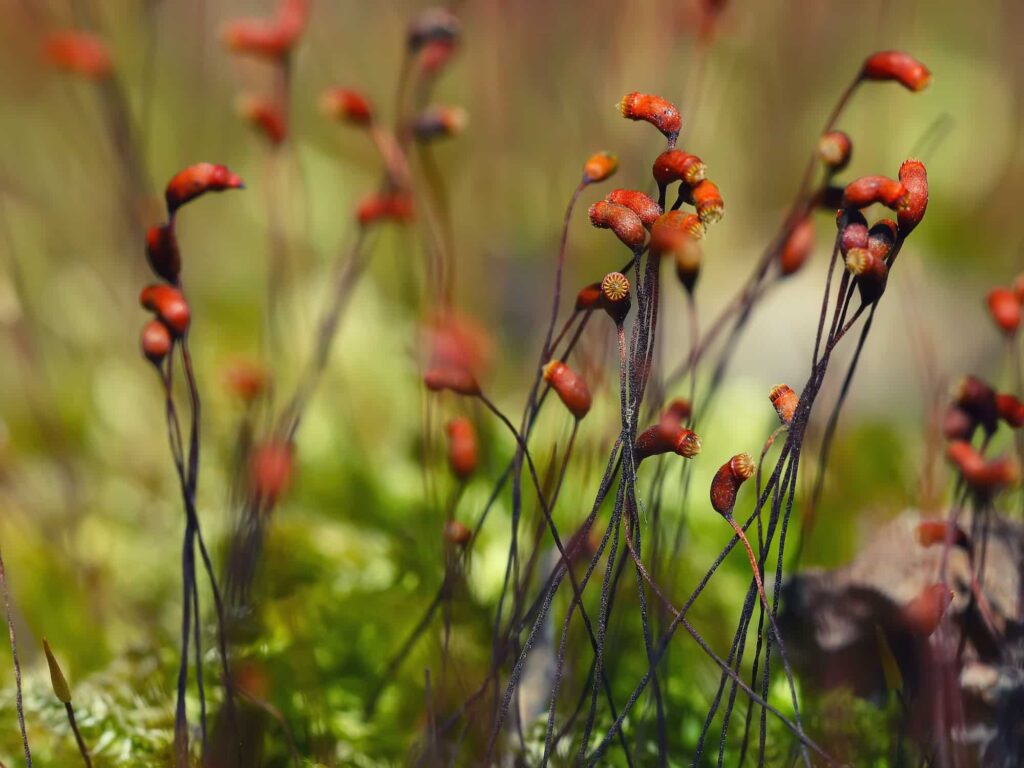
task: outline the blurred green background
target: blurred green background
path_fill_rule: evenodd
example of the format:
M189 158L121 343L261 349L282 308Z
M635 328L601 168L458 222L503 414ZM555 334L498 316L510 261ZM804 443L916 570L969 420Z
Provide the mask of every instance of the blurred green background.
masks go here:
M89 25L110 44L154 195L177 169L201 160L227 164L248 182L244 192L212 196L182 212L178 231L193 314L192 344L205 406L199 512L219 563L232 518L226 490L242 409L223 384L232 360L261 357L269 244L277 230L289 253L279 318L285 342L270 361L277 393L288 393L309 353L332 262L354 235L354 203L378 182L381 163L363 132L333 124L317 111L318 94L332 84L360 88L389 119L406 25L421 3L318 0L292 67L291 140L276 153L236 115L237 96L271 88L270 68L226 53L218 32L228 18L271 13L272 2L186 0L35 2L0 1L0 531L22 654L30 732L40 765L73 765L74 749L48 681L40 640L46 635L73 683L85 734L101 765L164 765L171 733L180 597L178 546L184 519L166 443L159 382L138 352L138 290L148 279L138 222L157 223L154 213L126 211L124 180L95 84L47 69L38 55L41 36L55 27ZM456 242L456 304L492 334L495 354L485 387L509 414L520 412L544 330L561 216L587 155L602 148L619 153L621 168L611 185L644 188L662 140L653 129L620 119L613 105L628 90L658 93L680 104L685 147L704 158L726 201L726 219L709 233L697 301L707 319L732 296L779 225L824 118L866 54L885 47L908 50L932 68L933 86L914 96L893 85L864 87L839 125L855 139L849 176L895 172L903 158L922 152L930 173L931 205L890 283L839 431L818 526L805 548L804 564L834 565L848 559L867 534L908 506L942 504L946 469L927 451L929 423L953 380L970 371L1009 385L1003 346L985 314L983 294L1021 269L1021 119L1024 112L1024 5L1012 2L766 1L728 3L698 76L695 2L466 1L458 7L465 38L433 101L464 106L471 117L465 134L433 150L450 199ZM452 483L440 455L429 465L435 491L425 494L421 461L423 396L415 361L425 296L421 238L415 228L381 230L298 440L296 483L275 513L261 571L256 630L238 652L265 670L268 699L282 712L304 757L326 765L401 764L423 725L423 669L438 658L441 632L428 632L369 722L361 709L381 667L416 621L443 577L441 523ZM692 508L680 509L676 490L665 497L666 526L687 514L686 552L672 594L687 593L729 536L705 503L704 490L721 459L742 450L756 454L775 421L765 395L776 382L802 383L808 372L831 223L820 215L818 252L803 272L770 293L739 344L726 385L703 429L705 461L696 462ZM604 452L618 434L613 339L594 323L583 345L597 405L584 424L557 517L566 532L588 512ZM453 646L468 687L480 679L489 660L489 626L507 550L508 498L503 495L474 552L464 593L456 601ZM684 765L718 675L680 638L669 664L673 733ZM456 517L472 522L515 446L485 412L445 398L440 415L472 415L485 436L482 467L459 502ZM588 225L582 206L570 227L566 307L574 290L622 264L622 246ZM696 607L695 622L719 649L728 643L750 568L739 554ZM667 364L685 359L688 337L681 291L670 281L663 319ZM19 765L11 665L0 663L0 760ZM564 447L571 424L565 412L548 408L532 443L542 463ZM274 724L267 727L265 765L287 765L286 742ZM626 692L644 668L641 649L620 661ZM213 648L213 623L207 614L205 647ZM587 206L611 187L584 192Z

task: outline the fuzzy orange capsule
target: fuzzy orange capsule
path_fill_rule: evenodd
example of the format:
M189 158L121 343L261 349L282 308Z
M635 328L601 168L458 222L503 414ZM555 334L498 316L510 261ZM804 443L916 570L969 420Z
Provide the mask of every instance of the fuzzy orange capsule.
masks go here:
M659 96L631 92L622 98L617 107L621 115L628 119L636 121L645 121L655 126L668 140L670 145L673 145L681 129L681 119L680 114L676 106Z
M831 172L836 173L847 167L852 155L852 143L850 137L844 131L829 131L820 137L817 150L818 155L822 162Z
M734 507L738 490L745 481L754 475L756 466L749 454L743 453L734 456L719 468L715 475L710 488L710 497L713 508L723 516L730 516Z
M586 183L597 183L605 180L614 174L618 168L618 158L615 154L605 151L601 151L593 154L587 160L584 165L583 172L583 178Z
M272 99L256 96L244 96L239 100L238 111L241 117L249 123L273 145L280 145L287 138L287 121L284 112Z
M662 413L660 417L658 426L669 439L678 434L679 429L685 425L690 419L692 415L692 406L689 400L682 398L677 398L670 402L670 403Z
M864 176L852 182L845 188L843 196L843 207L860 209L878 203L895 210L905 205L908 193L906 187L899 181L882 176Z
M222 29L221 38L225 46L232 52L262 58L276 60L288 55L297 39L274 20L247 18L229 21Z
M689 186L694 186L705 179L706 167L702 160L696 156L677 149L669 149L659 155L655 160L652 167L652 173L659 186L663 188L678 181L682 182Z
M478 446L475 428L470 420L464 417L451 420L447 426L448 444L448 460L453 473L461 480L467 479L476 469L478 461Z
M291 485L294 467L294 448L292 443L278 439L271 439L255 447L250 455L249 464L249 476L250 492L257 498L266 500L272 503L285 493Z
M112 61L106 45L97 37L89 33L71 30L63 30L50 34L45 40L43 46L43 58L53 67L94 80L100 80L109 76L113 71Z
M716 223L721 220L724 212L724 203L718 187L712 181L705 179L691 189L691 197L701 222L706 225Z
M1024 426L1024 404L1016 396L1006 393L1004 394L997 394L995 398L997 411L1001 419L1009 426L1014 429L1018 429Z
M672 252L683 246L686 238L701 239L704 235L704 226L697 215L679 210L666 212L656 220L651 229L651 252L656 253L665 253Z
M905 238L924 218L927 208L929 198L927 172L923 163L919 160L909 159L902 164L898 175L900 181L908 192L902 205L897 209L900 235Z
M695 237L687 236L682 238L673 250L676 275L685 290L692 295L699 275L702 263L702 247Z
M406 193L396 191L385 193L373 193L363 198L357 206L356 214L358 222L363 226L384 220L388 220L396 222L406 222L412 219L414 215L414 207L412 197Z
M885 81L889 80L898 82L906 88L915 92L922 90L931 82L931 73L922 63L908 54L900 51L883 51L874 54L865 60L861 73L861 80Z
M575 307L576 311L584 311L598 307L602 299L601 282L596 282L586 286L579 291L576 298Z
M780 269L783 276L792 275L800 269L811 255L815 242L815 231L813 222L810 217L805 217L794 225L788 235L781 251L779 259Z
M900 618L907 629L913 634L923 638L931 636L938 627L952 600L953 593L941 583L937 583L927 586L901 609Z
M169 225L158 225L150 228L146 235L146 254L149 265L156 275L173 284L177 284L181 266L180 254L174 229Z
M668 453L674 453L685 458L692 458L700 453L701 443L699 436L694 432L678 423L673 425L671 421L663 421L645 430L637 437L634 447L634 457L638 463L648 457Z
M862 300L866 305L876 302L884 292L887 283L888 269L884 259L878 257L866 248L852 248L846 255L846 269L853 275L858 278L858 285Z
M646 231L642 221L637 214L625 206L603 201L599 201L591 206L589 210L589 215L592 225L598 228L611 229L622 242L636 252L643 247L646 237Z
M1007 457L1003 457L987 461L966 441L954 441L947 446L947 457L960 473L967 485L977 492L991 494L1019 483L1020 471L1015 461Z
M270 373L266 367L255 361L243 359L236 359L224 371L224 382L228 391L244 402L249 403L254 401L269 389L270 381Z
M1013 291L999 286L989 292L986 299L989 311L996 325L1008 336L1013 336L1020 330L1022 311L1021 305Z
M444 537L447 542L459 546L465 546L472 539L472 530L462 522L455 520L450 520L445 523L444 530Z
M1014 280L1013 291L1019 302L1024 306L1024 274L1021 274Z
M466 110L460 107L442 106L431 106L417 116L413 125L413 132L416 138L421 141L426 141L457 136L463 131L468 121L468 116Z
M950 525L946 521L929 520L920 522L916 529L916 538L921 546L928 547L945 543L947 534L950 530ZM966 533L958 526L952 526L952 532L951 541L955 546L970 550L970 542Z
M181 206L208 192L216 192L232 189L245 188L241 178L229 170L226 166L203 162L188 167L177 173L169 182L165 191L165 199L169 214L173 215Z
M142 307L156 314L158 318L167 328L170 333L178 339L187 333L190 323L190 310L184 295L176 288L169 285L159 284L145 287L141 292L139 300Z
M782 424L790 425L795 415L797 407L799 403L799 395L789 386L785 384L779 384L772 388L769 394L769 398Z
M336 87L325 90L320 97L320 109L329 118L360 126L370 125L373 118L373 109L371 103L361 92L346 88Z
M153 364L159 366L170 351L173 345L173 341L165 325L158 320L149 320L143 328L140 341L143 353Z
M592 400L589 390L584 380L570 369L565 363L557 360L551 360L542 369L544 381L548 382L559 398L577 420L584 418L591 408Z
M646 228L650 229L654 222L662 215L663 211L656 201L641 191L636 190L616 189L609 193L605 198L606 202L624 206L628 208L638 215Z
M424 375L424 384L429 390L437 392L447 390L466 396L478 396L481 392L479 384L473 374L467 370L455 367L435 367L426 371Z

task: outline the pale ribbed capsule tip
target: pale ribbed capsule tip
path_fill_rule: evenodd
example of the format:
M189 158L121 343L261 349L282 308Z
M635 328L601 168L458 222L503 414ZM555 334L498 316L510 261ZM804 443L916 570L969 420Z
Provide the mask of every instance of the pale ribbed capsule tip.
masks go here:
M733 473L739 478L745 480L753 476L756 470L756 465L750 455L746 453L741 453L733 457L731 461Z
M606 275L601 282L601 289L602 293L607 300L611 302L618 302L623 300L629 296L630 288L630 283L627 277L621 273L617 272L613 272Z

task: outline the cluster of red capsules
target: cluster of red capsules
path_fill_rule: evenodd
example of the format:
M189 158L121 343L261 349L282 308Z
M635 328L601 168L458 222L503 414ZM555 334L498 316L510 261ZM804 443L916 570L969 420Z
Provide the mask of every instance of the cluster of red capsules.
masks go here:
M287 102L288 98L287 80L292 53L307 25L309 13L309 0L281 0L272 18L244 18L230 21L223 27L222 40L229 51L268 62L273 66L278 84L271 96L244 94L239 98L238 107L241 116L248 121L273 145L280 145L288 136Z
M976 432L981 431L986 446L1001 423L1014 430L1024 428L1024 404L1015 395L997 392L986 382L975 376L967 376L958 387L944 417L943 432L948 441L947 456L969 489L977 496L986 499L1003 490L1015 486L1020 480L1020 467L1017 461L1007 456L989 459L984 456L984 447L980 451L971 444Z
M140 304L154 315L154 319L145 325L142 332L142 350L146 357L159 369L177 341L185 337L188 332L191 320L190 308L181 288L180 276L181 264L180 252L175 231L176 213L181 206L208 192L243 188L243 181L225 166L199 162L182 170L171 179L165 190L165 200L168 216L168 223L152 226L146 234L146 256L152 271L165 282L147 285L140 294Z

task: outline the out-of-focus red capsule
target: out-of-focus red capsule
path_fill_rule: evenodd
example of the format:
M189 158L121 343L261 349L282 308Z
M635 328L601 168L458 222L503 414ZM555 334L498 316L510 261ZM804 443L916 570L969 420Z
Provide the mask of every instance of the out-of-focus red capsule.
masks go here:
M655 160L652 167L652 173L656 182L663 188L678 181L682 182L689 186L694 186L705 179L706 171L706 166L699 157L677 149L663 151Z
M927 586L901 609L900 617L905 627L913 634L922 638L926 638L932 635L938 627L952 600L953 594L947 586L938 583Z
M680 114L676 106L659 96L631 92L622 98L617 107L623 117L636 121L645 121L653 125L666 136L670 144L674 144L681 129L681 119Z
M475 377L470 371L455 367L436 367L426 371L424 375L424 382L427 388L432 391L439 391L448 390L466 396L475 396L481 394L481 389Z
M1014 395L1006 393L996 395L996 405L999 416L1007 425L1014 429L1018 429L1024 426L1024 404Z
M284 112L276 102L266 97L246 95L240 98L237 105L240 116L255 128L272 144L276 146L284 142L287 137L287 121Z
M970 541L968 536L959 526L951 526L947 521L935 520L927 520L919 523L916 529L916 537L921 546L928 547L945 543L947 535L952 527L951 543L956 546L970 550Z
M434 315L427 323L420 347L427 352L423 364L424 368L453 368L466 370L478 379L487 373L493 353L494 343L485 330L473 319L460 313L448 309Z
M799 395L789 386L785 384L779 384L772 388L769 394L770 400L777 413L781 423L787 425L791 424L796 412L799 402Z
M428 108L418 115L413 124L413 132L418 140L425 141L456 136L463 131L468 121L467 111L460 107L444 106L435 105Z
M574 372L563 362L556 360L552 360L543 367L543 379L548 382L559 398L576 419L583 419L591 408L592 400L589 390L584 380Z
M373 118L373 108L366 96L359 91L347 88L335 87L327 89L321 96L320 101L321 111L330 118L355 125L363 126L371 124Z
M444 530L444 539L453 545L464 546L472 539L472 530L462 522L455 520L450 520L445 523Z
M987 294L987 305L993 320L1002 331L1009 336L1013 336L1020 330L1022 311L1021 305L1013 291L998 286Z
M578 292L575 305L576 311L583 311L597 307L602 299L601 283L598 282L587 285Z
M149 228L146 235L146 250L147 260L152 270L156 275L173 284L177 284L181 266L180 254L176 237L173 227L169 225L158 225Z
M694 432L680 425L672 429L671 424L660 422L645 430L637 437L634 447L634 456L637 462L651 456L667 453L674 453L685 458L692 458L700 453L701 443L699 436Z
M1018 484L1020 477L1020 469L1015 460L1008 457L1001 457L987 461L966 441L954 441L947 446L947 457L957 469L968 486L976 492L989 495Z
M184 295L175 287L163 284L146 286L140 293L140 303L142 307L156 314L159 319L175 337L182 337L187 333L190 323L190 310Z
M844 190L843 203L843 208L863 208L878 203L897 211L907 203L908 191L901 182L887 177L877 175L862 177L850 183Z
M594 227L611 229L623 243L635 251L642 248L646 239L646 232L643 222L635 212L624 206L603 201L599 201L591 206L589 210L590 221Z
M1019 302L1024 306L1024 272L1023 274L1018 275L1013 284L1013 291Z
M226 48L235 53L275 60L285 57L289 54L296 39L277 23L277 20L245 18L229 21L224 25L221 36Z
M908 54L900 51L883 51L874 54L866 59L862 68L861 79L881 81L891 80L898 82L906 88L912 91L919 91L927 87L931 80L931 73L923 64Z
M719 468L713 479L710 490L710 497L713 508L722 515L731 515L739 488L748 479L754 475L756 466L749 454L743 453L734 456Z
M899 173L899 179L907 191L905 201L897 208L900 234L904 238L908 236L924 217L926 212L929 198L927 174L924 164L920 160L909 159L902 164Z
M956 405L970 415L977 424L981 425L987 434L991 435L997 429L999 417L995 390L986 382L975 376L965 376L957 386L954 399Z
M853 248L846 253L846 268L853 275L858 278L858 285L862 300L866 305L876 302L884 292L887 283L888 269L884 259L876 257L868 248Z
M141 335L141 347L144 354L154 365L160 366L163 360L170 351L173 345L173 341L165 325L158 320L150 320L144 326Z
M43 42L43 58L53 67L88 78L98 80L108 77L113 71L112 61L107 46L97 37L89 33L71 30L63 30L50 33Z
M683 245L686 238L701 239L704 234L704 226L697 215L679 210L666 212L656 220L651 229L651 252L656 253L667 253L675 251Z
M445 40L434 40L427 43L418 54L418 70L426 76L435 76L445 68L454 55L457 49L457 42Z
M969 441L977 425L972 416L956 405L951 405L944 414L942 426L942 433L947 440L956 441Z
M601 151L591 155L585 163L583 171L584 180L588 183L597 183L605 180L614 174L618 168L618 157L613 153L605 151Z
M848 165L852 154L852 143L850 137L844 131L830 131L822 135L819 140L817 152L824 165L834 173L841 171Z
M718 187L712 181L705 179L692 188L690 196L696 208L698 216L703 224L708 225L720 221L724 212L724 203Z
M165 198L168 211L171 215L180 207L205 193L244 188L244 184L241 178L229 170L226 166L203 162L189 166L177 173L169 182L165 191Z
M689 421L692 415L692 406L689 400L682 398L673 399L662 413L660 417L658 426L668 439L677 435L680 428L684 427Z
M702 248L695 236L683 236L673 249L676 275L682 285L687 292L693 294L700 272L702 263Z
M604 198L606 202L624 206L628 208L638 215L646 228L650 229L654 222L663 212L657 202L643 192L637 190L615 189Z
M281 0L277 10L276 21L283 34L291 37L296 41L305 29L308 21L309 9L309 0Z
M412 197L407 193L399 191L393 191L384 193L373 193L363 198L357 206L357 219L363 227L380 221L407 222L413 219L414 213L414 206Z
M249 460L249 475L250 491L255 497L272 503L281 497L289 488L292 482L294 467L294 447L292 443L276 438L262 443L254 447Z
M792 275L802 267L812 253L815 242L815 231L812 219L808 216L803 218L796 223L790 231L780 253L779 262L782 276Z
M874 257L884 260L888 257L899 235L898 225L890 219L882 219L871 227L868 234L867 248Z
M464 417L460 417L450 421L447 427L449 464L454 474L460 479L464 480L473 474L477 466L478 460L478 446L475 428L470 420Z
M432 42L438 42L457 43L461 33L461 24L458 18L446 9L437 7L423 10L412 19L407 31L407 45L409 50L415 52Z
M224 370L224 382L228 391L244 402L253 402L268 390L271 378L269 370L263 365L256 361L240 358L232 361Z

